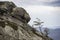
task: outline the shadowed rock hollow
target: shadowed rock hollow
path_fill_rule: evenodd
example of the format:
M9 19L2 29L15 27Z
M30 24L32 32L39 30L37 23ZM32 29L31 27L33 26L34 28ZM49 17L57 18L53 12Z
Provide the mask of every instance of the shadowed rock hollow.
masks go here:
M43 35L30 26L28 23L30 20L31 19L29 15L24 8L18 7L12 2L4 1L6 2L0 2L0 40L52 40L52 39Z

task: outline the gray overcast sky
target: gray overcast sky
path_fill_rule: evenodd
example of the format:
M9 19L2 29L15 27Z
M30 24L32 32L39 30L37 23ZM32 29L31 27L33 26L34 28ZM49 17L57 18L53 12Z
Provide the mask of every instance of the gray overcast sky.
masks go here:
M29 23L31 26L33 23L33 22L37 17L41 19L44 23L43 25L50 28L60 28L55 26L60 26L60 0L7 0L9 1L13 1L17 6L22 7L30 14L31 20ZM3 0L3 1L4 1L5 0Z

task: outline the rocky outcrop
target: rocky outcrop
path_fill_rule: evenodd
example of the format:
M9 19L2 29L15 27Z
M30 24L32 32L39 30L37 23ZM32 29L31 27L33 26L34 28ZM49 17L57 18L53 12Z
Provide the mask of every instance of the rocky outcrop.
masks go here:
M28 23L30 21L30 17L29 14L24 10L26 9L16 7L16 5L14 3L10 2L0 2L0 40L53 40L47 36L47 37L43 35L30 26ZM4 7L2 7L3 4ZM8 7L7 8L7 6L8 6Z
M29 14L25 11L26 10L20 7L16 7L14 8L13 9L12 15L16 18L20 19L20 17L24 20L26 20L24 21L28 23L30 21L30 17Z
M12 12L13 8L17 7L16 6L13 2L4 1L6 2L0 1L0 9L4 10L2 9L9 11L7 12Z

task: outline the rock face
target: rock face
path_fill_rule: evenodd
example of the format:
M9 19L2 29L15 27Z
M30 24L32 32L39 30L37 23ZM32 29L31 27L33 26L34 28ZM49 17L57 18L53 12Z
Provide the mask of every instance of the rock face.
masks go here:
M5 2L2 1L2 2L0 2L0 9L2 9L2 10L4 9L7 10L8 12L12 12L12 10L15 7L16 7L15 4L13 2L7 2L6 0ZM3 9L2 8L3 8Z
M29 14L24 10L26 9L16 7L16 5L14 3L10 2L0 2L0 40L53 40L47 36L47 37L43 35L37 31L28 24L26 24L30 21L30 17Z

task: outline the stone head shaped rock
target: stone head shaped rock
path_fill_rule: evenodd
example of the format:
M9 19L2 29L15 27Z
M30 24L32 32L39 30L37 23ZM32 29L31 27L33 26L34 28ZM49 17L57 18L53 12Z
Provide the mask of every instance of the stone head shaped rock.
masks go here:
M24 20L28 23L30 20L30 16L29 15L24 8L18 7L14 8L13 9L13 15L14 13L17 17L18 16Z

